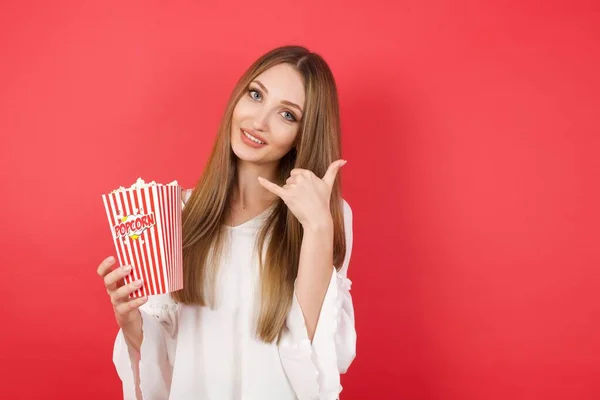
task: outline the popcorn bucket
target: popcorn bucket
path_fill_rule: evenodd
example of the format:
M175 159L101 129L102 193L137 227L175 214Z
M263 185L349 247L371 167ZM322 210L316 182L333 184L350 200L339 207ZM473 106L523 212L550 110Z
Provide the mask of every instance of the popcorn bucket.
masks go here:
M183 288L182 257L182 230L181 213L182 209L181 188L176 181L166 185L153 182L146 184L141 178L128 189L122 187L102 196L120 266L129 265L133 267L132 272L124 279L126 285L138 279L143 279L143 286L131 294L130 298L169 293Z

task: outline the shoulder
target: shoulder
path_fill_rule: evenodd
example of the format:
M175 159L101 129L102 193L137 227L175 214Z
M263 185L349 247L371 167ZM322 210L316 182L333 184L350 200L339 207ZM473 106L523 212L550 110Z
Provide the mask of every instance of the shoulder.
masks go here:
M181 196L183 204L187 203L192 193L192 189L188 189L182 188L181 191Z
M342 198L342 208L344 219L344 220L348 220L351 221L352 219L353 214L352 209L346 199Z
M352 210L349 204L346 199L342 198L343 210L345 215L347 213L351 215L352 214Z
M345 236L347 241L351 241L353 226L353 213L352 209L349 204L345 199L342 199L342 211L344 227Z

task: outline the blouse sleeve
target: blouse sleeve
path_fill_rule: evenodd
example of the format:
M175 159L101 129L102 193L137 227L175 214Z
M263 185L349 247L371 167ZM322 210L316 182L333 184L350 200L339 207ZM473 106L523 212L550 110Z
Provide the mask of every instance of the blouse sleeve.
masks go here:
M147 399L165 399L169 397L175 353L179 306L168 294L149 296L147 302L139 308L142 318L142 324L143 338L139 353L129 347L124 338L123 331L119 330L114 343L113 362L122 383L124 400ZM182 199L184 205L191 194L191 190L183 190Z
M286 374L299 400L337 400L342 388L340 381L340 374L345 373L356 356L356 336L352 298L350 294L351 282L346 276L351 255L353 237L352 230L352 210L344 199L343 204L346 245L347 251L340 271L333 270L332 275L320 313L312 344L308 337L303 314L295 292L293 296L292 305L279 344L279 354Z

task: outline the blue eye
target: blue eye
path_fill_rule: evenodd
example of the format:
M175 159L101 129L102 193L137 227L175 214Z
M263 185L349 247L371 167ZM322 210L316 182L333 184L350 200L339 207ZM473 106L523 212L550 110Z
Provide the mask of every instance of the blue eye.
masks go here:
M284 118L290 121L296 121L296 117L290 112L289 111L285 111L284 113ZM285 115L286 113L287 115L286 117Z
M256 100L258 100L262 97L261 96L260 92L254 89L249 89L249 93L250 97ZM256 96L254 95L255 93L256 95Z

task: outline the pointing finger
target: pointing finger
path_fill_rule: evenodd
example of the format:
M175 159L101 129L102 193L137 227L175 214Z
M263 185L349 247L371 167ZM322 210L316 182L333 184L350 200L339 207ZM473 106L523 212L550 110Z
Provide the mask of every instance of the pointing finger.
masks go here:
M259 182L262 186L268 190L281 198L285 195L285 190L281 187L275 184L264 178L260 177L258 177Z

